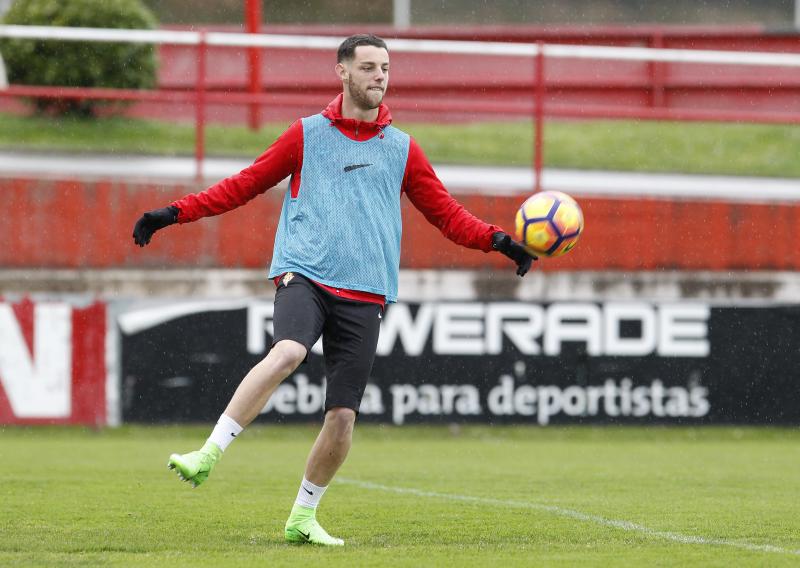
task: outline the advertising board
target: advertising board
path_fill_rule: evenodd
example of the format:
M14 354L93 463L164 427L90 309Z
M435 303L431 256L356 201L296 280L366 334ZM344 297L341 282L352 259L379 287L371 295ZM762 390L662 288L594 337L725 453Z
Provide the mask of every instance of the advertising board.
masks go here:
M107 371L106 364L106 306L100 302L81 307L65 301L34 301L25 299L17 302L0 302L0 424L80 424L96 426L104 425L107 419L106 396Z
M360 420L398 424L432 422L530 423L542 425L581 423L800 423L800 391L795 388L800 360L798 330L800 307L787 305L753 306L723 306L700 302L651 302L632 301L528 303L516 301L399 303L388 306L383 321L376 360L360 411ZM272 303L255 301L220 303L209 301L132 309L120 315L122 402L123 422L213 421L219 416L242 377L271 348ZM319 341L308 358L277 390L257 420L268 422L294 422L320 419L324 403L325 367Z

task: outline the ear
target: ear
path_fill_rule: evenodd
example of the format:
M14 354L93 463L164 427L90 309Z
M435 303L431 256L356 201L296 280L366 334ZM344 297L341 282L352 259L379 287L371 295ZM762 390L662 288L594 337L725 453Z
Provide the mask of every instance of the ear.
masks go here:
M335 67L335 70L340 79L343 81L347 80L348 74L348 72L345 66L341 63L337 63Z

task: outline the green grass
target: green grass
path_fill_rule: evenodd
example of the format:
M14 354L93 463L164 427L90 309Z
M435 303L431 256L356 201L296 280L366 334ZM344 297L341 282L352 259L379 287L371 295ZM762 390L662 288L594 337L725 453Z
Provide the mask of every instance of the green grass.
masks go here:
M201 444L210 428L132 427L99 432L52 428L0 429L0 456L3 466L0 488L0 565L7 566L393 566L788 566L800 563L800 431L795 429L683 428L428 428L359 426L351 455L339 478L479 499L397 493L335 481L322 502L319 518L330 532L346 539L344 550L289 546L282 541L282 527L296 493L304 462L316 431L313 427L253 427L229 449L208 483L194 491L164 467L170 451L190 451ZM626 530L603 524L598 518L636 523L650 529L706 539L696 544L679 543L638 529ZM737 548L730 543L775 546L774 552ZM574 518L563 512L568 509L597 517Z
M580 122L549 121L545 131L545 165L552 167L607 170L800 177L800 160L796 159L800 136L800 126L702 123L685 123L597 120ZM194 151L194 130L192 125L116 118L93 121L0 115L0 148L95 152L189 155ZM439 124L397 124L417 138L433 163L450 163L484 165L529 166L532 158L532 126L527 120L508 123ZM210 155L256 157L286 128L287 124L269 124L256 133L245 128L210 125L207 129L207 149Z

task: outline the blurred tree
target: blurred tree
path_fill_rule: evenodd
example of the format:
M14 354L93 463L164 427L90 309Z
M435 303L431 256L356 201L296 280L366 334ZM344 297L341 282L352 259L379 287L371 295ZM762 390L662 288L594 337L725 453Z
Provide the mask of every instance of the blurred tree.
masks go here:
M146 5L155 13L161 22L173 24L190 24L225 23L242 24L244 20L244 6L245 0L213 0L209 1L197 0L190 2L183 0L143 0Z
M351 23L378 23L389 24L392 20L393 0L373 0L369 2L349 0L303 0L295 2L286 2L286 0L263 0L264 24L328 24ZM162 22L177 24L242 24L244 20L244 8L245 0L196 0L190 3L183 0L143 0L157 15Z
M71 42L48 40L15 40L3 39L0 45L6 64L9 82L26 85L82 87L102 87L140 89L154 87L156 76L156 60L153 46L127 43ZM16 0L3 19L5 24L138 29L154 29L158 23L155 17L139 0ZM95 116L100 107L117 108L122 105L89 100L38 98L33 100L38 110L89 117Z

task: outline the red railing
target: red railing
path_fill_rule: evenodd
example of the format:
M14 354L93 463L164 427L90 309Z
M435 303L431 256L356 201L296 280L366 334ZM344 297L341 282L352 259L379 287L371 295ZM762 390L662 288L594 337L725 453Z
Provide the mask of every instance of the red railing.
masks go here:
M412 110L434 112L471 112L532 117L535 129L533 154L534 190L540 191L544 149L544 126L546 117L579 118L636 118L648 120L709 121L727 121L800 124L800 112L758 111L744 109L676 108L664 107L664 61L648 61L651 99L651 106L645 108L610 104L583 104L547 102L548 86L546 45L539 41L534 52L534 77L529 101L462 101L392 96L392 108L396 110ZM314 93L261 93L258 73L251 75L247 91L222 92L209 89L207 72L209 44L207 32L199 32L199 42L190 45L196 50L194 90L176 89L136 90L96 88L42 87L11 85L0 93L0 97L35 97L194 104L195 108L195 137L196 178L202 180L205 145L206 110L210 104L247 105L250 109L250 123L253 127L259 123L258 108L262 105L294 106L306 104L318 107L322 105L319 95ZM255 45L247 49L250 66L259 65L259 58L252 55L266 48ZM661 44L660 36L654 34L653 45ZM169 40L161 39L159 43L170 44ZM221 47L219 42L213 47ZM571 57L563 54L558 57Z

